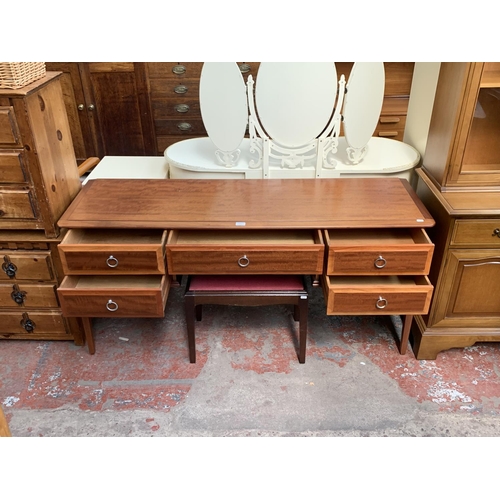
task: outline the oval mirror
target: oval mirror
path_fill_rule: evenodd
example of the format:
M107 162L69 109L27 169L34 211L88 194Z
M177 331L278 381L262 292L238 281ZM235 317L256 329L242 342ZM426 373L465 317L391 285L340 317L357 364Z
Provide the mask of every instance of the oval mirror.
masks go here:
M350 147L358 149L364 148L372 136L379 119L382 107L385 87L385 75L383 63L377 62L358 62L353 65L347 84L347 92L344 99L343 118L344 135L347 143Z
M248 112L246 92L246 87L240 70L236 62L205 62L202 68L199 91L200 107L203 122L209 136L216 147L225 152L235 151L240 145L244 137L248 121Z
M320 135L327 125L333 113L337 89L337 73L334 63L271 63L261 62L258 72L255 87L255 101L260 122L268 135L278 144L288 147L297 147L305 145Z

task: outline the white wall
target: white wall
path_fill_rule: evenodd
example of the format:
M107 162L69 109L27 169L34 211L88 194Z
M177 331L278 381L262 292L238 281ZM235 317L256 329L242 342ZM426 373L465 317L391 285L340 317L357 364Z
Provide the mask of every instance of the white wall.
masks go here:
M420 154L423 159L427 142L428 133L433 106L436 88L441 62L416 62L415 64L413 76L403 142L407 143L414 147Z

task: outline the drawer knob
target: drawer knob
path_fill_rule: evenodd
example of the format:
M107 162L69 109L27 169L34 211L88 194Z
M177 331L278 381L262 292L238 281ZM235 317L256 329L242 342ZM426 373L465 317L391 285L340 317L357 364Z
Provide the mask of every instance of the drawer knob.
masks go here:
M188 112L190 108L189 105L185 104L179 104L175 106L175 110L179 113L184 113Z
M11 297L15 303L21 305L24 303L24 299L26 295L26 292L20 290L18 285L16 284L14 285L13 286L13 292L11 293Z
M118 259L111 255L106 260L107 265L111 268L116 268L118 265Z
M23 318L20 323L23 328L29 333L33 332L36 326L34 322L30 319L27 313L23 313L22 318L23 316Z
M248 266L250 262L247 256L245 255L238 259L238 265L243 268L247 267Z
M9 257L6 254L4 257L4 262L2 265L2 270L6 273L9 278L14 278L16 273L17 269L16 265L11 262Z
M110 301L109 299L106 305L107 310L108 308L108 311L113 312L117 310L118 310L118 304L110 299Z
M179 86L175 86L174 91L175 93L180 94L184 94L188 91L188 87L184 85L177 85Z
M376 300L376 305L377 309L384 309L388 304L388 303L387 299L386 299L381 296L380 295L377 301Z
M192 129L192 125L189 123L185 122L181 122L181 123L177 125L178 129L182 131L188 131Z
M378 256L375 260L374 263L375 267L379 269L380 269L384 268L387 263L386 258L385 260L382 256Z
M251 70L251 66L249 64L243 63L239 65L240 72L244 74L250 72Z
M496 236L500 238L500 228L495 228L497 229L494 229L492 236Z
M186 71L186 67L182 65L177 65L173 67L172 70L173 73L179 75L184 74Z

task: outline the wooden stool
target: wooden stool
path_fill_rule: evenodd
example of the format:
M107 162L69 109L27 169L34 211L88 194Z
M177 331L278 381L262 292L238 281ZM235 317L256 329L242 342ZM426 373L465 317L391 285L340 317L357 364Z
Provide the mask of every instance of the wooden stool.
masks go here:
M242 276L228 275L198 275L188 277L188 280L184 297L189 349L189 358L191 363L196 363L195 336L195 319L201 321L203 304L212 304L246 306L253 306L285 304L294 304L294 320L299 322L299 350L298 357L300 364L305 362L307 334L308 296L303 276L283 275L246 275Z

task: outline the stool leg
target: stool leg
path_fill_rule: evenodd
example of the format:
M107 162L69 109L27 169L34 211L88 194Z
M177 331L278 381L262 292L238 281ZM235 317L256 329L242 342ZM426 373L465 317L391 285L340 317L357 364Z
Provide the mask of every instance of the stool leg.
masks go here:
M195 303L195 298L192 296L186 295L184 300L185 304L185 313L187 329L188 340L189 356L190 363L196 363L195 333L195 312L196 308Z
M305 363L306 351L307 336L308 310L308 298L300 296L299 301L299 363Z
M203 305L199 304L195 306L195 310L196 318L197 321L201 321L202 319L202 306Z

